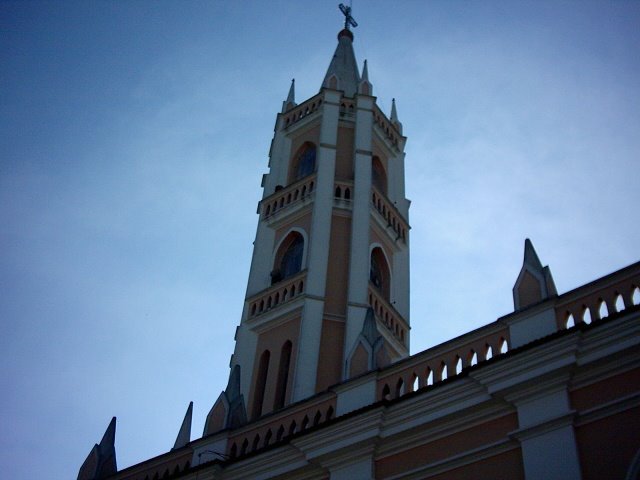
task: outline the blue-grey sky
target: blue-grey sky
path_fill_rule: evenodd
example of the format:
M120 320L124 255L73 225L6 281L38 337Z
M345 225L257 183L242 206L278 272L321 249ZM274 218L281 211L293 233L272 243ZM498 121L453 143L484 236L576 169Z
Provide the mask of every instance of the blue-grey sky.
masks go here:
M234 330L240 318L257 218L255 213L276 115L295 76L298 102L317 92L334 50L342 19L335 1L162 1L0 2L0 387L0 463L7 478L73 478L93 444L100 439L112 415L119 417L116 442L119 467L125 467L170 449L189 401L195 401L192 439L201 436L205 415L226 383ZM360 66L366 57L378 105L388 113L394 96L408 141L406 149L407 196L411 199L412 353L492 321L512 310L511 288L521 266L524 238L531 237L544 265L549 263L560 293L639 260L640 42L640 2L354 1L355 49Z

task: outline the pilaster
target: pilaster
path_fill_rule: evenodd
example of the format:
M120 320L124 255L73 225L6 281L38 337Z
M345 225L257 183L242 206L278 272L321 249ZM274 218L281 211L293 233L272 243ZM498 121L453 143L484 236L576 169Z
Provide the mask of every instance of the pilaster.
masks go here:
M349 275L348 308L344 352L345 359L361 331L367 308L367 291L369 275L369 238L370 202L372 175L372 137L374 97L363 95L358 95L356 101L356 120L354 150L354 187ZM345 370L344 376L348 375Z
M307 261L309 275L307 276L306 297L301 323L296 366L294 374L294 387L292 401L297 401L315 394L316 374L318 364L324 305L324 298L329 255L336 155L336 149L340 100L340 93L332 90L325 90L324 95L319 144L317 154L317 174Z
M517 407L520 429L510 435L520 440L526 480L539 480L560 479L564 480L581 479L580 466L573 424L574 413L570 408L566 382L563 381L544 391L533 394L529 392L519 394L516 398L509 398Z

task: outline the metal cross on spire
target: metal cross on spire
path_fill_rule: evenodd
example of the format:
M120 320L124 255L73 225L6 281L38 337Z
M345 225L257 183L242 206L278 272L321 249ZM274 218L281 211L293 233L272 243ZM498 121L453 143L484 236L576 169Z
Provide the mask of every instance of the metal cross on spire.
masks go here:
M351 14L351 10L352 10L351 6L346 6L342 3L338 5L345 18L345 24L344 29L349 30L351 25L354 28L358 26L357 22L354 19Z

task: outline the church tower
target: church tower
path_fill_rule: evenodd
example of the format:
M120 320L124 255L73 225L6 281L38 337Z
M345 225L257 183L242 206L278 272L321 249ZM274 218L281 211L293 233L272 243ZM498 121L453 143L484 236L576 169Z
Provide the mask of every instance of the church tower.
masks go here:
M347 7L340 6L347 19L318 94L297 105L293 83L277 117L269 154L269 171L262 179L263 195L257 210L259 218L241 323L237 329L229 384L208 415L205 435L226 427L233 427L313 395L347 379L409 356L409 202L405 197L403 136L394 100L389 118L381 111L373 94L366 61L360 74L354 53L351 27L356 25Z

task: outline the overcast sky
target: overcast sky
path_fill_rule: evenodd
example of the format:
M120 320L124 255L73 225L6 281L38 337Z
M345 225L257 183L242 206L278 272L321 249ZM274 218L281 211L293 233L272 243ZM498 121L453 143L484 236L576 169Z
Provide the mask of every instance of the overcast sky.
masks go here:
M120 469L171 449L189 401L195 401L192 438L200 437L206 414L226 384L235 328L240 319L256 225L261 176L266 170L275 117L295 76L298 103L317 93L335 47L342 18L335 1L251 1L1 2L0 7L0 357L0 464L6 478L73 478L94 443L99 441L112 416L118 416L116 444ZM524 240L530 236L544 265L549 265L561 293L639 260L640 44L640 2L354 1L355 51L360 66L366 57L377 103L388 114L394 96L406 137L407 196L411 199L411 352L415 353L498 318L513 310L511 289L521 266Z

